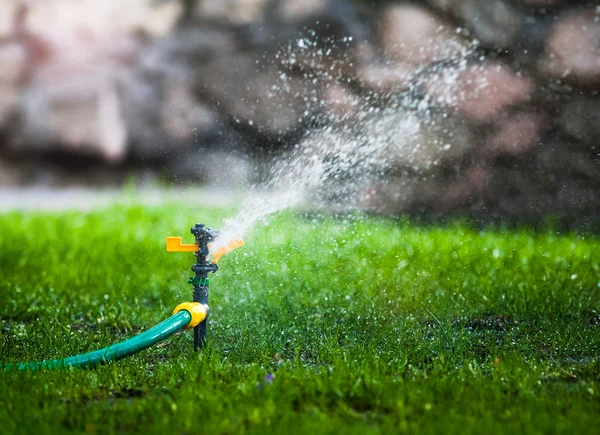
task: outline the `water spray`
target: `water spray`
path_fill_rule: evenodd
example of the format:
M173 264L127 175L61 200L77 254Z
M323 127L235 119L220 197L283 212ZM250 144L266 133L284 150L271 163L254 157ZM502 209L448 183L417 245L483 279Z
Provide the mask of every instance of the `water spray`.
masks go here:
M217 263L222 256L232 250L243 245L242 239L232 241L225 245L221 246L211 255L211 244L219 235L218 231L206 227L202 224L197 224L190 229L195 238L195 244L182 244L182 237L167 237L166 244L166 252L194 252L197 261L191 268L195 275L188 282L193 285L193 302L185 302L177 306L174 310L172 316L152 328L136 336L122 342L91 352L62 359L0 365L0 369L34 370L73 367L85 368L104 364L121 359L139 352L152 346L183 329L194 329L194 350L196 351L206 343L207 320L209 315L208 298L209 281L207 273L215 273L218 269Z

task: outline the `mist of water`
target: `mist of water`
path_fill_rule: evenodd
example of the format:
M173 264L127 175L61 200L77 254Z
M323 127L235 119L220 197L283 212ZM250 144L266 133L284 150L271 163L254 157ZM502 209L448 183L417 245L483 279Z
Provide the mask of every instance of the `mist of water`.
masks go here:
M254 225L265 221L275 213L304 204L350 211L369 196L369 186L375 183L384 183L390 173L400 167L418 171L426 171L440 162L446 153L457 152L457 145L452 143L453 127L446 112L439 110L440 105L452 103L451 99L457 98L455 88L458 74L467 68L468 60L474 52L474 47L460 46L459 50L452 46L454 53L443 62L417 68L402 92L383 94L371 92L351 101L353 117L330 115L316 120L320 127L308 131L292 151L273 161L266 184L253 187L248 193L236 216L226 221L219 238L211 248L212 253L228 244L231 240L243 238ZM287 61L294 64L297 51L320 59L324 55L309 38L297 40L297 45L288 47ZM334 83L340 77L334 77L325 70L310 73L306 78L323 84ZM281 74L279 92L287 92L286 74ZM324 102L315 96L312 101L321 108Z

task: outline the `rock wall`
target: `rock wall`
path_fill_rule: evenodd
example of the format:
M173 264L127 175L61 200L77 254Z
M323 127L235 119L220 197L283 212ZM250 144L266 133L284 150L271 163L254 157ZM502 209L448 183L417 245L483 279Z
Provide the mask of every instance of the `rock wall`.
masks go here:
M421 40L436 40L437 34L449 35L448 26L477 47L468 62L469 66L459 72L455 83L441 90L441 94L451 92L450 104L437 100L450 111L458 114L471 132L468 151L426 177L401 177L376 187L365 207L390 212L416 211L461 212L537 219L548 214L558 215L569 221L592 221L600 210L600 140L597 134L598 124L600 61L600 8L596 2L536 0L460 0L454 1L430 0L424 5L407 4L389 5L384 9L380 40L388 58L400 59L400 70L415 57L420 62L436 61L418 46ZM440 89L430 89L427 94L436 99ZM440 44L452 39L443 35Z
M59 183L66 181L122 180L132 168L181 180L227 182L247 180L253 162L310 142L311 148L328 141L314 141L337 125L352 125L368 143L370 136L389 137L390 164L382 177L363 186L355 193L362 208L387 213L414 211L457 212L535 218L551 213L572 220L589 220L600 210L600 7L593 1L541 0L432 0L422 1L276 0L128 1L82 2L77 8L69 1L0 1L5 13L0 24L0 184ZM418 135L400 145L394 142L395 117L408 112L426 118Z

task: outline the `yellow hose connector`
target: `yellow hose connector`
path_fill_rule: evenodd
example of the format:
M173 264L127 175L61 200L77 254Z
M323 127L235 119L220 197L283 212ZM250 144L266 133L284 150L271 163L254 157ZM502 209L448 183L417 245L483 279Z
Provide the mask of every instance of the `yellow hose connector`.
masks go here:
M208 314L208 306L197 302L185 302L180 304L174 309L173 314L175 314L182 310L185 310L189 312L191 316L191 320L185 329L191 329L198 325L206 319Z

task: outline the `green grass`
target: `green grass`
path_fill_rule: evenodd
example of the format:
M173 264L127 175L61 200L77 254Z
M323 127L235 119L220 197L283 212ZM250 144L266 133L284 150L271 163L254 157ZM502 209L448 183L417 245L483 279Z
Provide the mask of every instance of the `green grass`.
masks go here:
M135 432L168 434L267 432L286 433L363 433L380 432L465 433L556 432L595 433L600 424L600 241L596 236L492 227L482 232L464 222L442 227L372 218L315 218L284 214L249 234L246 246L221 259L219 272L211 278L211 315L208 347L194 355L190 333L178 334L163 344L122 361L95 369L0 373L0 427L2 433ZM50 214L14 213L0 215L0 271L1 363L62 357L96 349L128 337L166 318L177 304L190 299L191 255L164 253L164 237L179 234L190 242L189 227L197 221L218 227L232 210L200 209L179 206L156 208L132 206L94 212ZM269 373L275 376L273 383L263 382Z

